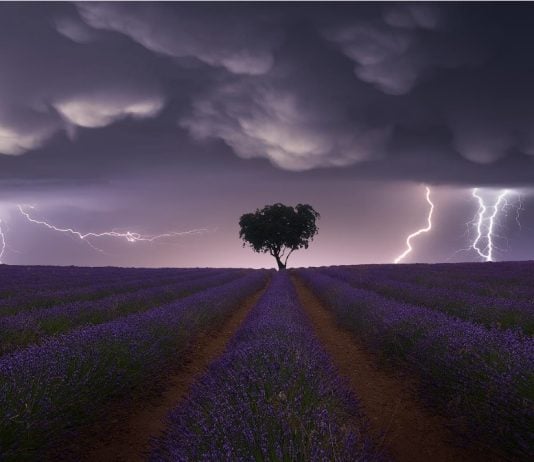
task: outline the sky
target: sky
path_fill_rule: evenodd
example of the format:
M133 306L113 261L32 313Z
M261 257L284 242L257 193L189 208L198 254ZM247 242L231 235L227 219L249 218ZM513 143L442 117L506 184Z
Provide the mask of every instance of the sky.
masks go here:
M406 250L406 237L426 226L430 207L425 195L428 186L433 207L431 229L411 239L412 249L401 262L487 261L490 242L492 261L534 259L534 4L316 3L4 3L0 4L0 244L2 263L68 265L270 267L275 263L271 256L255 254L239 241L238 217L265 205L309 203L320 213L319 233L309 248L292 254L289 266L390 263ZM160 234L182 233L150 241L129 242L124 236L91 237L83 240L73 233L56 231L27 218L81 233L135 233L147 239Z

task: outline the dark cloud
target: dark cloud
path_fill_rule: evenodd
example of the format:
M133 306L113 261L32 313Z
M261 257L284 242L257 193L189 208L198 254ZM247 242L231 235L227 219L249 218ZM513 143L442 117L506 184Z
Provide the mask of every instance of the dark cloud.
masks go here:
M323 33L326 38L339 45L340 49L355 62L354 73L361 81L368 82L388 95L402 95L408 93L420 82L425 79L434 71L441 69L463 67L478 63L485 54L480 38L475 35L470 35L470 29L464 30L463 23L455 21L453 10L436 5L414 4L400 4L392 6L380 6L380 11L375 11L370 14L341 17L334 25L323 26Z
M225 141L239 155L245 158L266 157L274 164L282 168L292 170L306 170L318 167L341 167L382 156L392 127L388 120L374 120L365 108L375 103L375 98L382 99L381 95L369 94L364 85L355 81L350 74L343 72L346 68L346 61L340 56L331 54L330 50L313 31L303 30L287 39L285 49L278 54L276 64L267 75L224 79L193 99L192 111L180 118L180 125L190 131L196 138L216 137Z
M274 8L257 7L244 5L236 6L205 4L190 5L186 4L162 5L149 4L131 5L106 3L80 3L78 7L82 17L92 27L120 32L153 51L176 57L194 57L212 66L222 66L232 73L256 75L268 73L274 62L273 54L283 36L281 19L283 15Z
M69 22L76 13L71 7L27 6L14 7L3 5L0 17L0 58L2 62L2 73L0 80L0 152L9 155L19 155L43 145L55 134L64 131L72 136L76 131L76 127L103 127L126 117L141 118L154 117L164 106L164 98L157 79L150 68L151 58L149 54L126 43L97 37L88 43L81 38L85 30L84 40L93 34L83 23Z
M81 3L77 4L2 5L0 20L0 177L68 181L75 178L102 179L148 170L174 171L187 166L226 165L236 166L236 159L265 159L281 170L304 171L318 169L320 175L350 175L356 178L387 178L447 183L532 184L533 126L534 77L532 24L534 13L532 6L416 4L180 4ZM267 162L258 161L253 168L270 172Z

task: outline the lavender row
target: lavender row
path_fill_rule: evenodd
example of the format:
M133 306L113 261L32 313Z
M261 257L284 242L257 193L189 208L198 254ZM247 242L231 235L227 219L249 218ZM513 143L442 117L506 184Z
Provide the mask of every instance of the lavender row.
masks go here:
M54 286L48 287L42 287L38 290L32 290L28 288L21 288L14 295L0 299L0 315L11 313L26 309L32 309L49 307L58 304L81 300L94 300L115 293L128 291L136 288L153 286L185 279L195 274L214 271L209 269L195 270L186 270L178 269L171 272L159 273L138 273L135 278L125 276L119 271L113 273L99 281L93 280L90 284L86 284L83 278L78 279L78 283L65 287L58 288Z
M162 268L153 269L104 267L98 268L70 267L38 266L14 266L0 265L0 298L16 295L22 291L34 293L41 291L48 291L52 289L61 290L68 288L85 287L119 279L125 281L138 280L157 277L163 278L181 273L198 270L191 268L178 269Z
M73 287L62 290L52 289L35 293L28 291L20 291L18 295L0 300L0 316L10 315L22 311L51 307L55 305L63 304L75 301L86 301L95 300L113 294L123 293L140 288L160 285L177 281L183 280L195 274L201 274L213 272L213 270L200 270L193 272L182 272L180 269L175 272L163 277L159 275L124 281L120 276L120 272L114 280L107 280L101 283L84 287Z
M531 286L534 282L534 261L524 261L522 262L507 262L475 263L443 264L431 265L432 271L436 273L453 275L456 273L458 277L470 280L471 281L485 283L492 280L498 280L499 285L504 286Z
M301 270L299 274L333 311L341 324L359 336L367 343L390 359L417 373L421 379L421 389L425 398L457 421L467 422L470 436L482 439L510 454L526 457L534 445L534 405L532 392L534 388L534 339L509 330L489 329L467 321L452 318L442 313L388 299L370 291L352 287L345 283L314 270Z
M395 274L394 279L431 288L440 288L445 289L459 293L471 294L484 297L493 297L512 300L519 303L523 303L528 302L532 307L534 302L534 286L521 284L505 284L499 278L500 274L495 274L493 278L484 282L480 281L472 281L465 277L459 276L452 274L432 273L414 276L407 272L401 277Z
M479 296L473 293L453 291L447 288L433 287L426 287L406 282L390 279L376 271L371 276L341 267L332 267L320 270L324 273L344 281L356 287L368 289L396 300L426 307L453 315L463 319L475 321L489 327L496 327L504 329L518 329L529 335L534 334L534 303L526 301L520 301L508 298Z
M458 290L472 292L479 295L504 297L530 301L534 300L534 262L500 262L496 263L472 263L427 265L421 264L401 266L395 265L390 272L393 278L425 285L454 288Z
M141 289L123 294L112 295L95 301L85 301L65 304L49 308L20 312L14 315L0 318L0 356L14 350L42 340L48 336L66 332L80 326L90 324L99 324L113 320L129 313L140 312L178 299L207 288L223 284L239 277L241 272L224 270L220 272L193 274L186 279L175 283Z
M170 414L169 425L165 435L154 442L150 461L155 462L170 461L215 460L255 461L262 460L301 461L363 461L376 459L371 443L362 435L364 422L355 399L340 380L328 356L315 337L298 301L295 291L287 274L282 271L274 277L270 287L250 314L223 356L211 365L206 375L197 382L187 400Z
M366 273L401 281L431 287L437 287L484 296L506 298L534 302L534 262L514 262L514 264L505 263L451 264L442 264L428 265L422 264L400 265L381 265L377 267L352 267L359 273Z
M380 265L380 267L388 268L395 272L402 274L407 268L409 273L424 275L428 273L443 275L446 277L467 279L471 281L485 283L490 280L498 279L500 285L507 286L530 285L534 284L534 261L529 261L517 262L512 262L457 263L423 264L397 265ZM366 265L371 267L374 265Z
M189 343L199 331L214 325L230 313L238 304L265 284L268 273L264 271L250 271L242 278L219 287L211 288L176 302L138 314L134 314L103 324L82 328L49 339L42 343L0 358L0 452L6 460L15 460L36 455L46 443L53 443L55 438L63 438L81 423L105 415L107 403L114 398L142 388L143 384L158 376L169 361L175 363L183 357Z
M118 272L115 278L111 279L104 279L99 282L94 282L90 284L84 284L83 279L80 279L78 285L74 285L60 288L54 286L48 287L43 287L38 290L33 290L23 287L19 288L14 295L0 299L0 315L9 315L19 311L37 309L80 300L93 300L114 293L128 291L140 286L145 286L156 285L186 277L188 275L178 272L174 275L166 278L159 276L153 277L123 278Z

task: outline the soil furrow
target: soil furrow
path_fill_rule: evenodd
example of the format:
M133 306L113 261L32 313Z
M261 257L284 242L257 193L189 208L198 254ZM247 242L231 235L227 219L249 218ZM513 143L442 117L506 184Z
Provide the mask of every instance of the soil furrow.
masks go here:
M206 371L210 363L224 352L227 345L249 312L256 303L265 289L264 288L241 304L235 311L222 325L198 336L181 364L174 371L169 371L159 391L142 400L131 400L112 409L106 420L83 431L83 436L62 454L53 454L54 460L101 461L112 462L133 462L146 460L151 439L162 434L165 429L167 414L185 398L194 382Z
M372 353L366 349L356 337L346 330L338 326L333 315L295 274L293 280L300 300L314 327L318 337L332 358L340 372L348 381L361 403L364 412L369 420L370 430L378 444L398 462L429 462L494 461L498 458L481 447L459 447L454 444L455 438L446 425L446 420L423 406L416 396L416 382L414 378L389 369Z

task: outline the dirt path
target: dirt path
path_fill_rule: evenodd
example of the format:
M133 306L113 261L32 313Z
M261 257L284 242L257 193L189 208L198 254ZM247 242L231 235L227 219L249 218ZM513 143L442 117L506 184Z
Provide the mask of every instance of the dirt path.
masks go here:
M378 443L398 462L429 462L494 461L501 460L481 448L459 448L452 444L453 436L446 426L446 420L431 413L417 400L414 389L415 382L411 379L378 366L377 358L363 347L351 333L337 326L333 314L324 307L316 296L294 275L293 280L302 305L309 316L318 336L342 375L346 377L362 405L363 410L369 419L371 432Z
M149 448L150 439L159 436L165 429L167 414L185 397L193 383L204 373L211 362L223 353L228 342L236 332L250 310L254 306L265 289L263 289L245 301L222 326L210 332L199 335L189 353L185 355L186 361L165 380L165 389L149 399L133 403L133 408L119 409L111 414L105 423L105 428L94 428L91 435L78 446L74 460L69 454L62 460L71 460L109 462L133 462L146 460L146 453Z

